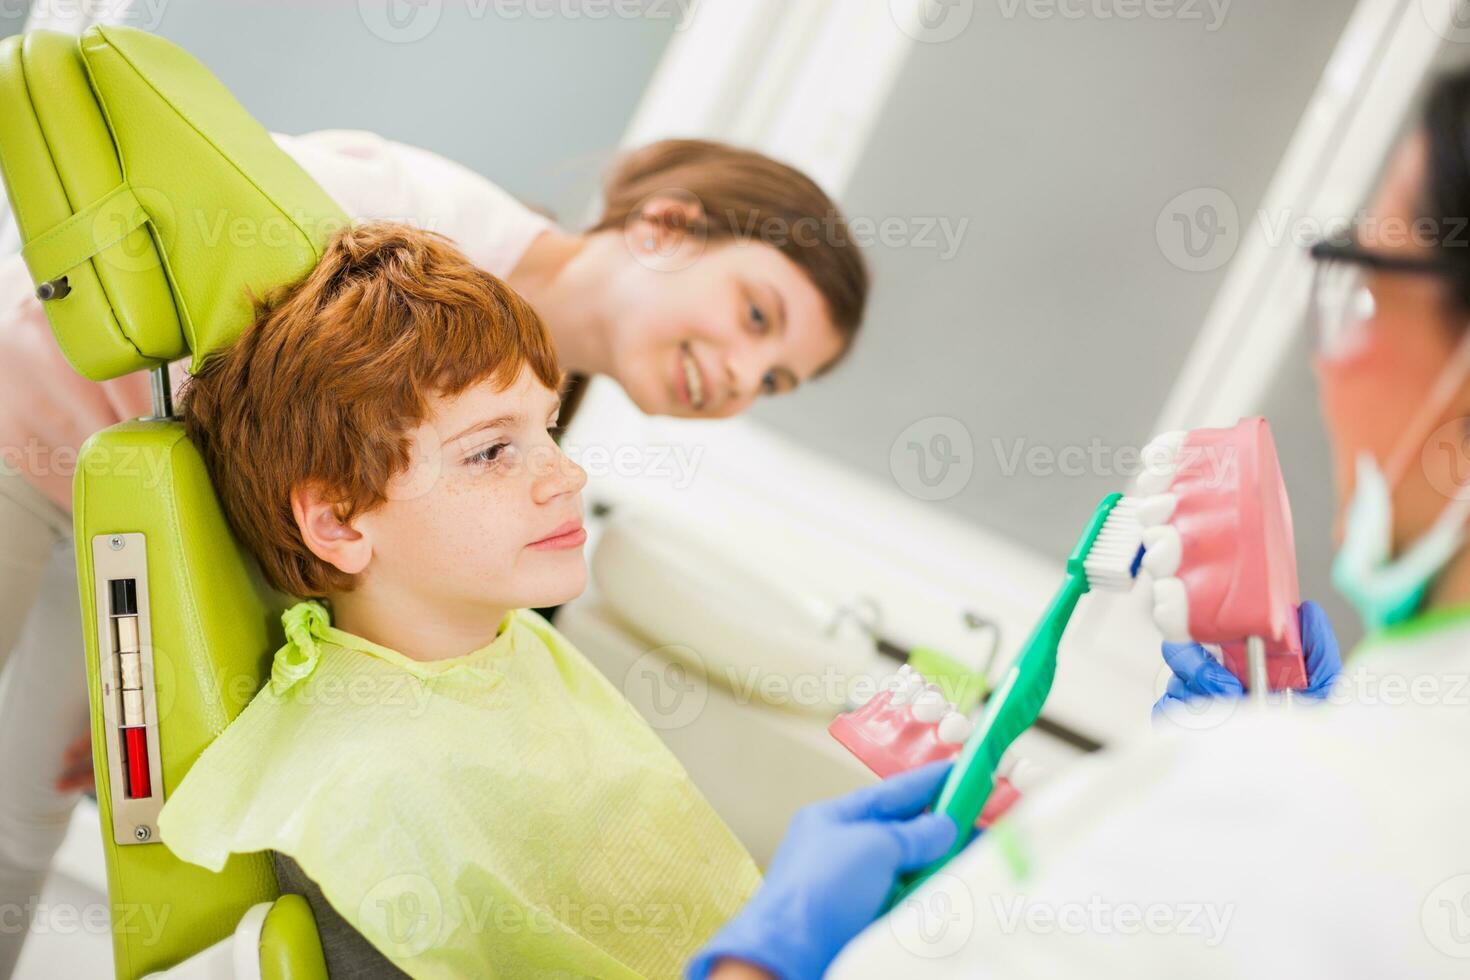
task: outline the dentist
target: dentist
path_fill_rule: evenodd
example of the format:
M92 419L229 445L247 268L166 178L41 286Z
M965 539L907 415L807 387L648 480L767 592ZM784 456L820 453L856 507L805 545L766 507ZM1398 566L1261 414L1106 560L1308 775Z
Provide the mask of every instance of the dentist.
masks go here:
M1323 414L1335 458L1341 542L1332 577L1369 629L1340 678L1336 642L1319 608L1304 608L1304 633L1316 702L1291 712L1261 711L1239 699L1240 684L1201 649L1181 645L1165 652L1174 676L1160 706L1162 737L1090 760L1034 795L887 917L850 942L832 965L782 957L782 909L795 908L794 931L811 908L830 908L833 935L849 927L844 889L802 892L772 866L773 898L758 897L710 948L731 954L728 976L869 978L1076 977L1178 978L1463 976L1470 957L1470 771L1464 758L1470 727L1470 424L1470 68L1439 78L1429 90L1420 125L1397 147L1365 218L1350 235L1317 244L1310 308ZM819 880L824 844L812 839L795 880ZM870 885L854 865L850 890L865 895ZM764 941L779 952L762 960Z

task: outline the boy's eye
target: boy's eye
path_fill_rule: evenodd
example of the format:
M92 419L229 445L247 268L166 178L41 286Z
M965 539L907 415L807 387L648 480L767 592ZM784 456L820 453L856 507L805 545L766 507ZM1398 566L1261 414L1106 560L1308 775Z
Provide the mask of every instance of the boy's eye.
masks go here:
M760 386L762 394L767 395L774 395L780 393L780 385L775 373L772 371L763 375Z
M468 457L466 462L470 464L479 464L486 465L491 464L502 458L504 452L511 445L507 442L499 442L491 445Z

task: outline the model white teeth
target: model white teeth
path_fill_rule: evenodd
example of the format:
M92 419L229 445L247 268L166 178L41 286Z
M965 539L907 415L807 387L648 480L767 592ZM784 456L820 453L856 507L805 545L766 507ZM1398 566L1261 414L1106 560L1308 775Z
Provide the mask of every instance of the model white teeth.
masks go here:
M1142 540L1145 550L1142 565L1156 580L1172 576L1178 571L1182 558L1182 539L1177 529L1166 523L1148 528L1144 531Z
M914 718L918 721L926 723L938 722L950 707L936 685L929 685L914 698L911 710Z
M1179 643L1191 641L1188 631L1188 599L1184 584L1180 579L1172 577L1158 578L1153 585L1153 618L1167 641Z
M1163 524L1172 517L1178 503L1178 497L1173 494L1162 493L1140 499L1136 506L1136 514L1139 522L1143 527L1148 528Z
M973 728L972 722L965 716L957 711L950 710L940 719L937 734L940 741L951 744L962 744L967 740Z
M681 347L681 354L682 365L692 406L697 409L704 406L704 396L702 380L698 367L687 347Z
M925 684L922 678L916 671L905 677L902 685L896 689L890 703L894 705L903 705L914 701L925 688Z
M1144 497L1161 494L1168 490L1177 473L1179 451L1187 434L1183 430L1164 433L1153 440L1141 451L1142 470L1135 483L1135 495Z
M1004 755L996 771L998 776L1006 779L1018 792L1025 793L1035 786L1041 774L1041 768L1029 759L1013 755L1009 752Z

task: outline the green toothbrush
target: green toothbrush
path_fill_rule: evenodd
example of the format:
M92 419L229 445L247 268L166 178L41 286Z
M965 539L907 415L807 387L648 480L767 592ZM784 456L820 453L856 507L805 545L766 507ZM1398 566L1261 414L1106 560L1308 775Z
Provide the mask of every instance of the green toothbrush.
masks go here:
M1127 592L1136 576L1141 555L1142 529L1136 515L1136 499L1114 493L1102 500L1066 563L1066 579L987 705L982 720L968 739L937 799L934 810L951 818L959 829L954 846L944 857L902 881L889 902L890 909L963 849L970 839L970 833L994 787L995 773L1004 752L1038 717L1055 677L1059 643L1080 597L1094 587Z

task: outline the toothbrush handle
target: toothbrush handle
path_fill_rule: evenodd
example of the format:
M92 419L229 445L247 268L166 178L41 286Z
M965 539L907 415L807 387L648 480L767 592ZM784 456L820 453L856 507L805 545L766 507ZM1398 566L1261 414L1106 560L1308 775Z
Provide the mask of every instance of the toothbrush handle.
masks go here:
M990 701L981 722L966 743L942 789L933 810L949 817L958 827L955 842L945 856L903 880L888 903L890 909L957 854L970 841L971 832L994 787L995 773L1003 753L1038 717L1054 680L1059 643L1080 597L1089 590L1084 574L1070 573Z

